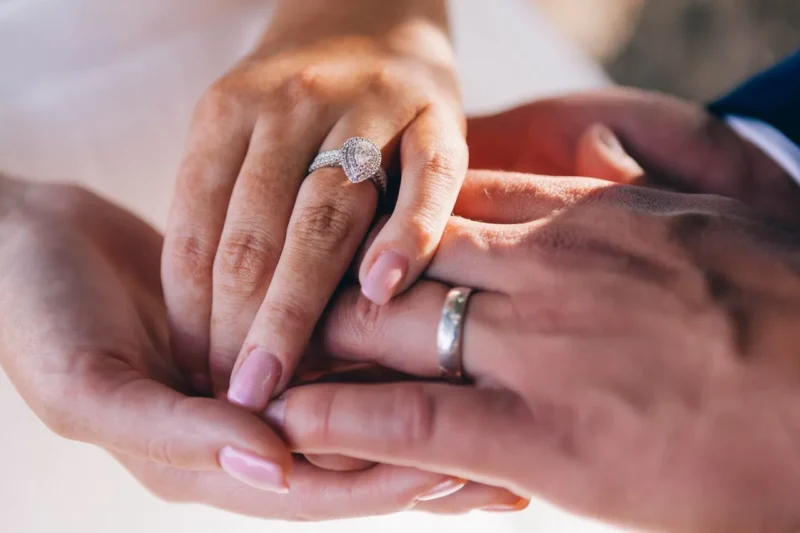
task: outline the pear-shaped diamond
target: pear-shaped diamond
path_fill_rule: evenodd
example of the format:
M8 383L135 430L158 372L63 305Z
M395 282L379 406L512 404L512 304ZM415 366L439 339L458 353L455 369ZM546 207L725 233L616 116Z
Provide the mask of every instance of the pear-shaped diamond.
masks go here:
M368 179L375 175L379 169L381 164L381 155L380 151L372 142L367 139L358 137L354 137L347 140L342 149L342 166L349 180L354 183L359 183Z

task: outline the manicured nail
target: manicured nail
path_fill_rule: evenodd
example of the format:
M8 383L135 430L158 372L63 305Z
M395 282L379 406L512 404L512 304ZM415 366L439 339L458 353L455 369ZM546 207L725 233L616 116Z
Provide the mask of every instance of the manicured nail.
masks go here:
M520 498L516 503L512 504L498 504L485 507L481 510L489 512L511 512L520 511L526 509L531 501L525 498Z
M222 469L230 476L248 485L258 489L282 494L289 493L289 486L284 471L278 464L248 452L242 451L232 447L225 447L220 451L219 459Z
M362 293L370 300L378 305L382 305L388 302L392 297L396 289L402 282L408 269L408 259L402 255L392 251L385 251L380 254L375 262L370 269L362 286Z
M275 428L283 428L284 424L287 400L284 398L279 398L271 402L270 402L263 414L263 418Z
M274 390L280 379L282 370L280 362L276 356L257 347L246 358L232 377L227 396L229 401L252 411L259 411L265 408Z
M456 478L450 478L437 485L421 496L416 498L417 501L429 501L439 499L452 494L463 488L467 484L467 480Z

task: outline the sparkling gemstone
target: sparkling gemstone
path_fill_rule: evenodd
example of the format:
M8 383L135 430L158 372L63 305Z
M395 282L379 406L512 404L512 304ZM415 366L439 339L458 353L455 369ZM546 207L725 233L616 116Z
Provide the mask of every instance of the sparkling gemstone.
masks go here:
M380 167L381 161L381 154L377 147L371 142L363 138L355 137L348 140L342 148L342 165L345 172L350 181L354 183L358 183L369 179L376 174Z

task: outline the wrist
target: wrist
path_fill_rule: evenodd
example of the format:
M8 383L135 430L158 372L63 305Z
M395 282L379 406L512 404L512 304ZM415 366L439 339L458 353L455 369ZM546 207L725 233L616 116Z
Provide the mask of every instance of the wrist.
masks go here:
M409 37L423 37L443 40L449 45L450 39L446 4L446 0L401 0L389 2L377 2L373 0L281 0L258 48L305 45L341 36L362 36L404 46Z

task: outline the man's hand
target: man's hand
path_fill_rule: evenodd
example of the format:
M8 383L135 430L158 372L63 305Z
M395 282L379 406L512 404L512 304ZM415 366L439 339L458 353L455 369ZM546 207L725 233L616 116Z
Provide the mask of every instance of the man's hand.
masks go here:
M485 223L453 217L425 280L388 305L376 308L353 290L337 300L322 331L326 351L336 357L376 363L418 376L437 377L436 328L448 287L467 286L478 290L467 307L463 343L464 369L476 382L472 388L433 383L407 383L376 385L311 385L291 390L267 409L271 420L282 427L295 452L341 454L374 461L424 468L504 487L523 496L539 495L575 511L624 525L677 533L791 532L800 527L796 496L800 488L800 332L800 244L796 234L741 203L716 196L689 195L586 179L471 173L455 210Z
M0 365L28 404L51 429L62 436L91 443L107 449L156 494L167 499L205 503L236 512L268 518L314 520L383 514L411 508L444 512L458 512L494 505L513 505L519 498L504 490L472 483L453 496L442 497L464 485L463 481L406 467L380 466L357 472L328 472L291 457L284 444L261 418L223 401L194 396L170 354L159 270L162 236L136 217L92 194L71 186L33 185L0 177Z
M660 94L629 89L614 88L606 90L539 101L498 115L469 120L470 168L558 175L584 175L617 181L629 182L639 177L628 161L614 162L595 155L604 151L592 145L600 124L620 139L625 149L647 174L644 183L690 192L716 194L740 200L774 216L795 222L800 221L800 188L769 156L737 135L731 128L699 106Z

